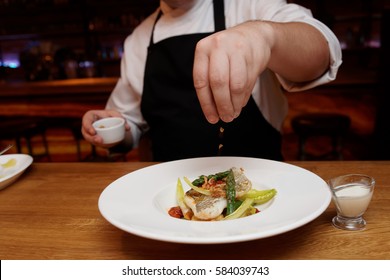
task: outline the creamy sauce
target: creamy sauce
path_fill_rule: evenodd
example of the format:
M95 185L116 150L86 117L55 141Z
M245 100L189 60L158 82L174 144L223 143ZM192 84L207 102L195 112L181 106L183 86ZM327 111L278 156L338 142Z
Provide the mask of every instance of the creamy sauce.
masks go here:
M353 218L361 216L366 210L370 202L373 192L371 192L369 187L362 185L355 184L357 185L344 185L339 187L334 190L334 194L337 198L334 201L337 207L339 212L342 216L347 217Z

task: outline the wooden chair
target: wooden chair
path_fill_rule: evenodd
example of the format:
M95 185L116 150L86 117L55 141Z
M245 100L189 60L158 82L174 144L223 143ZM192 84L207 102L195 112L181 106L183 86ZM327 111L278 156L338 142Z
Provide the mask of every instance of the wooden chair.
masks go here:
M70 131L72 134L73 138L75 142L75 147L78 161L83 161L86 159L83 159L82 155L81 146L81 142L83 138L81 131L81 124L82 120L81 117L51 117L53 118L47 119L47 127L54 129L52 128L58 129L58 128ZM91 153L88 157L94 158L96 156L96 152L95 148L92 144L91 147Z
M343 158L342 150L343 146L343 139L350 127L351 121L349 117L343 114L333 113L306 113L295 117L292 119L291 124L294 131L299 136L299 147L298 156L300 160L307 160L309 157L318 159L325 158L327 159L332 158L342 160ZM330 137L332 144L331 151L316 157L310 155L306 150L306 143L312 136L323 136Z
M25 142L28 153L29 154L34 157L47 157L49 161L51 160L47 141L45 131L46 133L46 126L45 122L43 118L35 117L0 117L0 140L14 140L16 145L17 152L22 154L23 150L23 143ZM40 136L42 141L44 152L39 154L35 153L33 147L32 142L32 138L36 136Z

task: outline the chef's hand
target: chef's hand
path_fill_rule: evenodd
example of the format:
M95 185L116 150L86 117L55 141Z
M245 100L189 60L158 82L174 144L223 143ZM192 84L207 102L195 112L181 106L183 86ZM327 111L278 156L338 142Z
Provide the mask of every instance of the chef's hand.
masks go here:
M82 134L86 141L96 146L106 148L110 148L116 144L103 144L103 140L100 136L96 134L96 131L92 125L96 121L103 118L112 117L118 117L123 118L123 116L118 112L114 110L90 110L85 113L82 119L82 126L81 130ZM125 121L125 127L126 131L130 131L130 127Z
M210 123L215 123L220 119L228 123L238 116L248 101L257 79L260 74L267 68L286 80L295 83L303 83L315 80L328 71L331 63L329 45L326 39L318 29L309 24L301 22L293 22L281 23L265 21L249 21L228 29L214 34L198 42L195 52L193 75L195 88L204 114Z
M238 117L242 109L247 103L257 79L261 72L266 68L270 58L271 53L271 49L266 30L262 33L251 21L214 34L199 41L196 47L193 72L194 84L203 112L207 120L211 123L216 123L220 119L225 122L231 122L234 118Z

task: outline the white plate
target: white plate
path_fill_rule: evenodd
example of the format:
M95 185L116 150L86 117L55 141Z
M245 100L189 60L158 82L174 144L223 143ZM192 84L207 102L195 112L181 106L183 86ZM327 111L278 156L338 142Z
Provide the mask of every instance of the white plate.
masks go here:
M147 238L170 242L200 244L225 243L245 241L268 237L283 233L292 230L308 223L318 217L329 205L331 198L331 194L326 182L316 175L306 170L293 165L280 162L253 158L231 157L212 157L173 161L144 168L128 174L111 183L100 195L98 206L101 213L105 219L113 225L127 232ZM265 207L257 214L236 220L211 222L189 221L170 217L167 212L170 207L176 206L175 195L177 178L185 176L192 180L202 174L206 175L229 169L234 166L243 168L246 175L252 182L255 189L275 188L278 192L274 200Z
M20 175L24 172L26 168L30 166L33 161L33 159L30 155L20 154L9 154L5 155L1 155L0 158L0 164L4 164L5 163L9 160L13 158L16 159L16 165L12 167L3 169L4 168L0 168L0 190L3 189L11 184L18 179Z

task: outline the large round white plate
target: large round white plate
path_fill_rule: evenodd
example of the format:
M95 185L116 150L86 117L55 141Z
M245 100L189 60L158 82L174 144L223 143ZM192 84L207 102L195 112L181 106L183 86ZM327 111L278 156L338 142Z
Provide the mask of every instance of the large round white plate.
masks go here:
M33 159L30 155L20 154L9 154L5 155L1 155L0 158L0 164L4 164L5 163L12 158L16 160L16 165L12 167L6 168L4 168L4 169L0 167L0 190L3 189L11 184L18 179L20 175L24 172L26 168L30 166L33 161Z
M329 205L331 198L331 194L326 182L316 175L306 170L293 165L280 162L253 158L231 157L209 157L174 161L155 165L141 169L123 176L112 183L101 193L98 204L101 213L105 219L113 225L127 232L140 236L157 240L181 243L201 244L226 243L245 241L268 237L283 233L292 230L308 223L318 217ZM234 166L243 168L246 175L252 182L254 188L261 189L273 188L277 189L277 195L272 202L262 208L260 213L247 217L229 221L204 222L200 221L189 221L170 217L167 212L170 207L177 205L175 197L177 179L186 176L192 180L203 174L207 175L226 170ZM187 186L183 181L183 187Z

